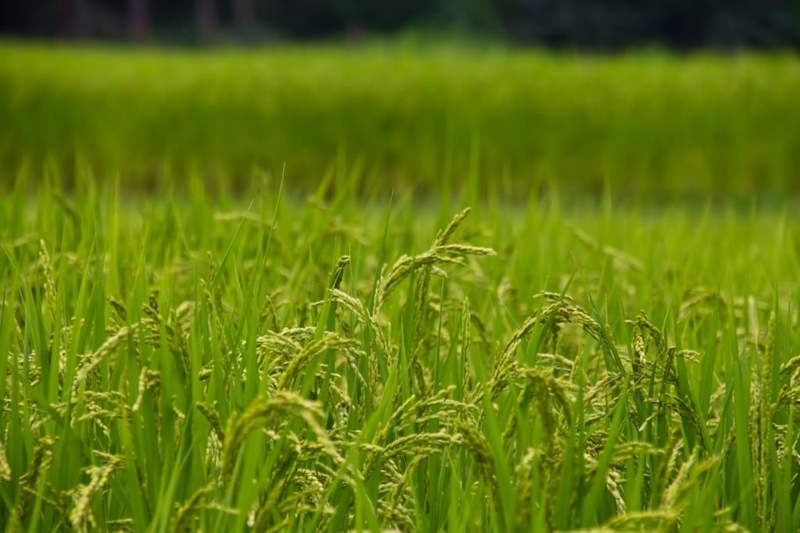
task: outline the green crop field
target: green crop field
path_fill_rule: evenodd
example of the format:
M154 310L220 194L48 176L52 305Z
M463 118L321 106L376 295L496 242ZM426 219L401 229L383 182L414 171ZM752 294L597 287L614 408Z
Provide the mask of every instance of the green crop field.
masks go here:
M792 55L722 57L705 54L682 59L648 52L609 58L560 56L490 48L480 51L446 48L425 52L402 46L369 46L362 49L293 48L262 51L170 52L126 49L72 48L4 44L0 51L0 173L15 177L21 168L35 176L47 171L75 180L76 166L99 175L119 176L126 184L149 189L161 182L182 182L188 173L244 187L255 170L280 175L285 162L287 182L310 191L331 166L345 157L367 187L382 189L390 184L426 193L440 190L443 175L454 182L475 171L507 197L557 185L561 192L597 193L609 182L618 193L637 198L721 195L773 196L800 190L800 61Z
M308 49L203 54L62 49L5 44L0 50L0 280L0 529L9 532L68 531L390 531L779 532L800 530L800 220L797 197L800 72L792 57L686 58L655 57L567 58L508 52Z

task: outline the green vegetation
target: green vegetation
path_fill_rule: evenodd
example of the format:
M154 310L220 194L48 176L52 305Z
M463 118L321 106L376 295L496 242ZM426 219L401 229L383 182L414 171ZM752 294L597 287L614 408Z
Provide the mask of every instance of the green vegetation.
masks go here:
M88 171L107 180L119 176L126 187L146 188L158 183L183 183L188 171L211 181L246 187L255 169L279 175L286 162L287 187L309 191L344 156L366 187L384 190L389 182L396 190L438 191L474 170L505 198L558 185L559 191L599 192L609 182L617 193L635 197L779 195L800 190L800 66L795 56L699 56L679 58L646 53L614 57L556 57L497 48L483 51L439 48L424 53L397 45L348 49L320 47L202 53L55 47L6 43L0 47L0 172L7 178L23 171L33 179L48 172L65 180Z
M0 319L0 398L0 526L7 531L214 531L271 530L340 531L352 528L439 531L587 530L602 531L795 531L800 527L798 413L800 221L785 213L723 210L616 208L609 199L594 208L566 208L557 199L516 211L498 203L476 203L474 212L460 211L464 200L446 196L426 208L406 195L385 203L354 203L355 177L332 192L323 187L305 202L279 193L279 186L258 182L239 201L188 183L187 196L125 202L107 186L82 185L75 197L63 197L52 183L42 186L31 203L22 180L0 203L0 275L4 289Z
M0 353L0 529L4 531L500 531L800 531L800 222L788 193L800 193L800 67L792 56L675 58L646 54L607 58L550 57L527 52L436 49L423 56L402 46L199 53L0 45Z

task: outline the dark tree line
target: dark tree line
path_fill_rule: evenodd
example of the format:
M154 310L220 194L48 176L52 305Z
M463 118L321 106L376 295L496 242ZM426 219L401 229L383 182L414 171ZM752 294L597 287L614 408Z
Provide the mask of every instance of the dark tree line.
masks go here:
M0 5L0 34L23 37L149 41L188 44L231 40L240 41L295 40L383 35L408 30L431 31L454 31L460 34L504 39L512 43L531 44L560 48L611 50L639 46L661 46L677 49L716 48L800 48L800 0L1 0Z

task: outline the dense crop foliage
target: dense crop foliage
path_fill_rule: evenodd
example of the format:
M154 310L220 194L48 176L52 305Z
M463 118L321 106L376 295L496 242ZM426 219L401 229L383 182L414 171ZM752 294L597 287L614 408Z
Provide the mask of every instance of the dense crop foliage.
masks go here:
M23 182L0 202L0 275L4 289L0 311L0 526L8 531L103 530L139 531L346 530L351 528L415 530L792 531L800 527L798 437L800 220L789 214L670 208L656 213L605 204L578 210L554 201L518 211L490 201L469 213L448 197L425 208L403 196L390 203L353 203L354 177L334 194L319 191L302 203L266 183L250 188L244 205L192 183L187 196L124 202L104 187L84 186L71 198L47 184L30 203Z
M0 278L0 529L7 531L381 531L800 531L800 286L800 221L793 201L776 195L800 190L800 68L791 57L668 57L558 58L518 52L436 50L423 57L399 48L218 52L206 54L0 46ZM690 194L722 197L721 202L673 203L663 199ZM734 197L773 195L767 211L760 202L731 202Z
M776 195L799 190L800 178L800 65L794 56L703 56L676 58L644 53L618 57L555 57L521 51L436 49L424 55L402 47L278 49L253 51L219 51L208 54L119 49L59 49L43 46L5 44L0 51L0 171L5 179L25 172L31 180L48 173L68 178L88 172L104 178L119 176L127 186L185 182L187 173L195 173L212 182L247 185L255 169L278 175L286 163L288 188L311 190L335 162L346 159L364 186L381 190L406 186L429 191L451 188L472 171L500 195L511 197L557 184L561 191L599 192L609 182L617 193L652 198L692 195Z

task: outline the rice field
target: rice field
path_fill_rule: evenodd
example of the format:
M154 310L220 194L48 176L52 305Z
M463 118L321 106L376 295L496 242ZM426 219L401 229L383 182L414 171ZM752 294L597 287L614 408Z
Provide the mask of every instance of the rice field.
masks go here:
M800 531L800 226L789 152L776 156L774 181L758 182L752 171L762 133L774 156L794 142L793 123L764 112L792 89L791 75L763 88L778 99L760 100L731 120L764 120L769 130L739 130L725 151L742 177L690 202L687 190L712 191L690 174L636 174L636 150L616 160L639 194L614 181L551 181L545 194L512 170L492 182L485 159L470 155L464 168L454 159L449 171L416 184L368 169L367 159L326 152L309 140L308 175L290 170L303 158L294 150L278 173L255 163L245 175L226 151L237 145L235 131L216 153L207 131L198 130L191 153L219 157L220 174L206 161L183 169L158 150L177 146L130 134L129 123L102 122L107 143L89 144L62 161L59 150L77 139L63 120L70 113L99 117L122 102L145 101L158 91L121 100L125 78L146 62L175 61L173 72L223 68L225 62L144 54L130 71L96 71L97 109L89 112L85 70L67 68L70 54L96 54L103 62L119 51L63 51L63 77L54 82L30 49L0 64L0 78L21 67L20 59L31 53L29 67L0 84L0 110L12 119L0 133L6 156L0 201L0 399L0 529L9 532L357 531L762 532ZM398 150L398 173L410 176L425 157L444 157L435 143L412 158L408 138L374 138L375 144ZM568 59L569 76L634 66L632 58L610 60ZM129 166L163 163L150 185ZM700 70L699 64L664 58L657 68ZM654 90L652 126L671 104ZM188 90L186 113L208 94L189 83ZM746 60L746 69L793 64L767 58ZM689 164L677 139L674 173ZM702 83L695 100L716 105ZM343 112L334 97L321 116ZM286 147L303 124L292 118ZM174 115L153 122L166 129ZM286 76L299 84L300 68Z
M211 194L197 183L188 195L128 204L111 188L90 187L70 199L45 186L32 203L23 187L0 202L0 268L4 289L0 326L1 374L0 523L6 531L340 531L345 530L456 531L792 531L800 525L798 470L798 289L800 222L792 213L667 208L659 212L611 204L566 208L554 200L514 211L493 203L466 209L455 199L422 209L409 195L385 204L353 204L350 193L316 194L302 202L263 182L247 201Z
M617 194L638 200L727 197L772 199L800 191L800 62L795 55L697 55L681 58L649 51L609 57L587 57L495 48L471 49L440 47L428 50L389 44L352 48L311 46L248 51L223 49L205 53L89 46L61 48L42 44L0 43L0 175L11 182L21 173L36 181L48 173L69 184L87 174L118 177L126 187L156 191L162 183L183 184L192 173L209 182L246 189L253 175L266 171L277 180L286 168L287 183L307 194L343 160L369 193L391 189L415 190L424 196L455 186L476 172L485 191L507 199L526 198L531 190L597 195L610 185Z

